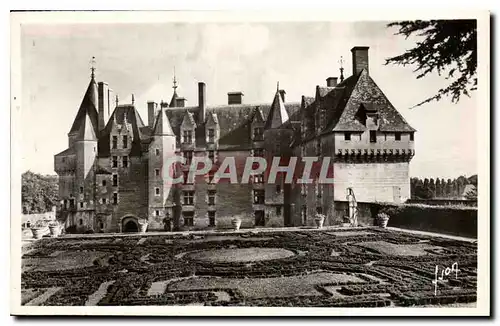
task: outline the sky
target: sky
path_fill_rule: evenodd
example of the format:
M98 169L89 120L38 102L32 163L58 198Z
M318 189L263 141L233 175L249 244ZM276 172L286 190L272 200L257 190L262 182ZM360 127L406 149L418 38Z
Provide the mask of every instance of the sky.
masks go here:
M369 65L370 75L409 124L417 130L415 137L415 155L410 164L410 176L415 177L453 178L477 173L477 96L473 92L470 98L464 97L455 105L448 98L411 109L414 105L432 95L447 83L443 76L433 75L417 80L412 67L384 65L386 58L397 55L414 46L417 39L394 35L395 29L386 27L387 22L268 22L264 23L195 23L123 24L23 25L21 29L21 124L13 123L12 128L22 128L22 169L45 174L53 174L53 156L67 148L67 136L89 82L92 56L96 57L96 80L107 82L120 99L120 103L130 103L132 94L143 121L147 123L147 101L169 101L172 95L172 82L174 66L178 83L178 94L186 98L188 106L197 104L197 82L206 82L207 105L227 104L227 92L243 91L245 103L272 102L277 83L286 90L286 102L299 102L302 95L314 96L316 85L326 85L326 77L339 76L339 59L343 56L346 78L352 74L350 49L354 46L369 46Z

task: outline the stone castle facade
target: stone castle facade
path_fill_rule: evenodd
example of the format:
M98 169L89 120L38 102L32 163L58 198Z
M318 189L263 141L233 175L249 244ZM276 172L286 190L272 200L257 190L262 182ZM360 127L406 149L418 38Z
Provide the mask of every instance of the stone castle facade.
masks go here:
M185 99L177 95L175 82L171 103L148 102L148 125L144 123L133 102L129 104L114 103L112 93L106 83L95 81L94 72L68 136L68 148L55 156L55 170L59 176L59 216L78 231L93 230L97 232L124 232L137 230L139 219L147 219L150 230L183 230L231 227L231 220L235 215L242 218L242 227L314 225L313 217L317 212L327 215L326 226L340 223L345 215L347 188L352 189L359 203L382 202L403 202L410 197L409 163L414 154L414 130L397 111L369 75L368 47L356 47L351 50L353 61L353 74L344 80L342 68L340 79L330 76L325 87L317 86L313 97L302 96L301 103L286 102L285 91L278 88L272 103L256 105L243 104L241 92L228 93L228 105L207 106L205 83L198 82L198 105L185 107ZM213 171L228 156L240 161L250 156L274 157L309 156L330 157L334 175L335 184L286 184L280 174L274 183L267 182L266 175L252 177L250 183L231 184L226 182L211 183L214 172L176 186L164 180L168 173L185 174L194 157L208 157L214 164ZM174 155L183 155L189 163L174 170L165 161Z

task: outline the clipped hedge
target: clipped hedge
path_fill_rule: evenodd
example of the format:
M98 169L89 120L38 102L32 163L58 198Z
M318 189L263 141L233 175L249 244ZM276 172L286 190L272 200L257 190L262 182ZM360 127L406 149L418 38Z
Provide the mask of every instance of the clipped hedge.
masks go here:
M390 217L388 226L416 230L427 231L473 238L477 238L477 208L464 206L434 206L419 204L404 204L398 205L381 203L373 204L372 217L381 212L387 213Z

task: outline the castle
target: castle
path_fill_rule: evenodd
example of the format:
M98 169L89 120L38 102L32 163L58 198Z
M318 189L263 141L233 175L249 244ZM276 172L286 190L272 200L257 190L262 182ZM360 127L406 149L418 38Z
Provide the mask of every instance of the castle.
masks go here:
M185 230L230 227L233 216L242 218L242 227L264 227L314 225L313 217L317 212L326 215L325 225L338 224L346 214L348 188L352 189L358 203L385 202L403 202L410 197L409 163L414 154L414 130L397 111L369 75L368 47L353 47L352 51L352 75L344 79L342 67L340 77L327 78L326 86L317 86L313 97L302 96L301 103L286 102L285 91L278 88L271 103L256 105L243 104L243 92L229 92L227 105L207 106L205 82L198 82L198 105L185 107L185 99L178 95L174 77L174 92L170 103L148 102L148 125L144 123L136 108L133 97L131 104L113 103L112 92L106 83L95 81L94 68L88 87L68 136L68 148L55 156L55 170L59 176L59 197L58 217L66 221L66 227L72 227L81 232L88 230L96 232L137 232L139 219L147 219L149 230ZM211 183L213 171L195 181L186 179L182 185L172 185L163 178L170 173L186 173L192 158L206 156L216 164L228 157L243 159L250 156L273 157L309 156L330 157L334 175L334 184L285 184L281 174L274 183L268 183L265 175L253 177L250 183ZM183 155L187 162L176 171L164 162L174 155Z

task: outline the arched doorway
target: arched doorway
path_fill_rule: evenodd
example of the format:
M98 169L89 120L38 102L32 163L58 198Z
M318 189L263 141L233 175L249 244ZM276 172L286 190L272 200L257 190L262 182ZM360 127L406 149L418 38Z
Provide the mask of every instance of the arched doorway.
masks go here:
M122 232L127 233L136 232L134 233L138 232L139 229L138 224L138 220L136 217L132 216L130 216L122 218Z

